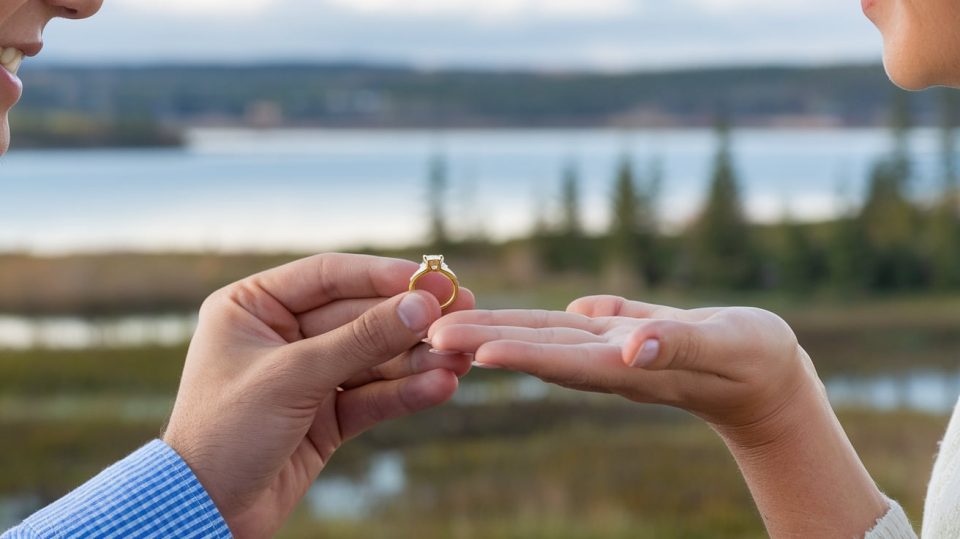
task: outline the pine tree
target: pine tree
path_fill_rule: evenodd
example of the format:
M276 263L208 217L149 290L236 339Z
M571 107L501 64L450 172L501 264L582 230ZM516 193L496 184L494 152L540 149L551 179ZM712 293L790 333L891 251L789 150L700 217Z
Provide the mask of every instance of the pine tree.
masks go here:
M958 107L956 91L945 88L942 92L941 129L941 149L942 181L941 194L933 208L929 226L929 250L928 254L931 266L933 284L939 288L950 288L960 286L960 217L958 213L959 201L956 137Z
M691 247L692 275L695 283L703 286L725 288L746 288L758 285L759 267L751 236L751 228L743 211L739 181L733 165L729 127L722 119L717 125L718 148L706 203L690 232Z
M889 290L905 288L918 283L923 276L918 259L916 242L918 229L916 212L903 189L906 183L902 175L903 167L895 160L883 160L876 163L871 174L867 199L860 216L869 253L865 277L868 287L880 290Z
M626 290L647 284L640 270L641 253L639 253L640 243L640 198L632 162L628 155L624 155L618 167L614 184L610 229L608 235L608 253L606 267L608 284L616 289Z
M598 265L596 253L591 242L586 236L582 225L579 176L575 165L571 163L562 171L560 190L560 219L555 233L550 236L547 241L548 247L546 261L549 267L555 270L564 271L585 272L590 273L596 271Z
M838 291L846 293L863 291L868 285L865 275L869 266L870 250L867 243L863 226L854 204L848 201L846 209L831 226L830 235L827 247L827 254L826 261L831 285ZM846 200L848 192L842 186L838 191L838 199Z
M447 163L443 155L437 155L430 161L428 179L428 197L430 226L429 235L429 241L432 248L439 252L443 252L450 244L446 221L445 206L449 184Z
M565 169L562 176L561 197L561 208L562 212L561 219L560 231L562 235L568 238L579 238L583 236L583 229L580 214L580 200L579 179L576 167L571 163Z
M910 95L907 91L894 90L890 122L893 139L893 146L891 159L892 175L896 176L899 181L898 188L903 191L909 190L908 183L912 174L909 140L913 124Z
M893 149L889 158L878 161L871 172L867 197L860 217L870 252L866 277L868 286L881 290L900 289L920 284L924 278L917 239L920 230L917 212L909 198L910 182L912 173L909 146L909 136L912 123L908 98L906 92L898 91L894 95L891 126L893 135Z
M646 178L638 178L632 161L626 153L621 160L615 176L612 201L610 226L607 236L606 268L608 280L614 286L625 289L656 285L662 280L665 266L658 229L656 205L663 174L659 160L651 161Z
M779 228L779 252L777 257L777 274L779 283L783 289L793 292L805 292L810 290L817 282L822 272L822 263L820 254L810 236L806 226L794 219L787 212Z

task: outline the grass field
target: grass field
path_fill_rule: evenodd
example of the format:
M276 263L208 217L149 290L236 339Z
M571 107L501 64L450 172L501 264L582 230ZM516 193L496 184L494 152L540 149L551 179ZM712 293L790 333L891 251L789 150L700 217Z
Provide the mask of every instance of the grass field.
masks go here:
M323 477L363 477L372 456L389 449L403 456L405 479L402 495L384 498L362 518L320 518L305 505L293 518L281 537L554 538L763 538L763 528L738 471L718 438L700 422L677 411L634 405L618 399L561 392L539 401L509 400L472 405L454 404L382 427L348 445L333 461ZM186 346L154 346L124 349L0 351L0 500L24 497L47 503L161 432L178 383ZM678 305L749 304L772 308L791 322L823 376L888 374L895 377L921 368L956 376L960 368L960 297L940 296L871 298L801 297L768 294L736 297L633 291L635 298ZM226 261L186 255L181 261L128 262L114 270L129 277L118 282L97 273L86 293L80 276L23 312L37 314L109 315L132 312L185 311L230 275L239 276L280 261L283 256ZM948 417L914 412L843 409L840 417L878 483L918 521L932 461ZM566 277L531 283L521 278L504 280L479 265L465 268L465 280L478 294L482 307L563 308L572 298L605 290L596 280ZM6 286L0 286L0 306L16 305L14 284L28 285L36 272L45 279L66 270L8 257L0 261ZM75 259L71 271L96 273L103 260ZM503 373L474 372L466 383L500 383ZM186 264L196 269L177 284L169 275ZM140 291L143 280L155 277L159 288ZM163 309L155 310L164 290L173 290Z

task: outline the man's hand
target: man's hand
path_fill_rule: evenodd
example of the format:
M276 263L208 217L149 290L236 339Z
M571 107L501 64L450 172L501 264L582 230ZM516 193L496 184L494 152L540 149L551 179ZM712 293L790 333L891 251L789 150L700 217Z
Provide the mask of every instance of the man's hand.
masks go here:
M341 444L383 421L403 416L447 402L458 386L458 377L469 371L469 356L433 354L422 342L430 326L442 315L437 297L447 293L443 279L424 279L425 291L406 293L409 278L418 267L414 262L355 255L325 254L292 263L242 280L212 294L201 307L199 324L189 350L179 393L164 439L190 465L237 537L266 537L274 535ZM451 310L472 309L473 295L465 289Z

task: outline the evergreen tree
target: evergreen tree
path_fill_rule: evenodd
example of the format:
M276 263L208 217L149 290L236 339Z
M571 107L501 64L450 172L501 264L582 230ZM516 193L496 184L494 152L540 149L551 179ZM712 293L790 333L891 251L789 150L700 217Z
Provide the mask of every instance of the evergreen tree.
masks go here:
M639 192L638 202L639 220L639 244L638 249L641 257L640 266L647 283L651 285L659 284L664 278L667 266L666 253L659 236L659 216L657 210L657 205L663 181L663 172L661 160L657 158L650 161L646 178Z
M430 216L429 244L438 252L443 252L450 244L446 220L445 207L449 185L447 162L442 155L437 155L430 161L428 179L428 201Z
M889 290L905 288L919 283L922 279L922 269L918 259L917 246L917 214L903 189L906 184L903 174L902 162L894 160L881 160L875 164L870 178L868 196L860 217L869 252L865 277L868 286L878 290Z
M594 272L598 266L596 254L591 241L585 235L582 224L580 194L580 181L576 166L571 163L562 171L560 191L560 221L555 233L547 239L547 263L550 268L561 271Z
M924 276L917 239L920 231L918 214L909 198L911 171L909 137L912 124L907 93L898 90L894 95L891 126L893 135L893 149L889 158L878 161L874 166L870 177L867 197L860 217L870 252L866 277L868 286L880 290L890 290L914 286L923 282Z
M739 182L734 168L730 144L730 130L726 122L721 120L717 125L718 148L706 203L690 232L692 276L695 283L703 286L741 289L758 285L759 267L751 236L751 228L743 211Z
M855 292L862 291L868 285L866 276L870 254L862 224L854 204L848 201L845 212L832 224L827 249L826 261L831 285L839 291L844 292ZM842 200L846 199L847 190L840 188L837 197Z
M808 232L809 227L795 221L787 211L779 228L778 241L777 271L778 283L783 289L793 292L805 292L810 290L818 281L822 273L822 262L820 254Z
M894 169L890 172L900 180L899 190L905 191L909 188L908 183L912 173L911 166L909 138L913 127L910 93L895 88L893 98L890 122L893 139L893 146L890 166Z
M580 215L580 199L579 180L576 167L571 163L565 169L563 173L561 192L561 209L562 213L560 230L562 235L569 238L579 238L583 236L583 232L582 223Z
M959 204L956 135L958 110L957 95L954 90L944 89L942 93L941 128L941 143L942 183L941 194L933 208L929 228L929 258L931 266L933 284L940 288L957 287L960 283L960 217L958 213Z
M614 187L613 203L609 236L610 260L614 265L618 265L631 272L637 272L640 255L637 251L641 229L640 198L632 162L628 156L624 156L617 170Z

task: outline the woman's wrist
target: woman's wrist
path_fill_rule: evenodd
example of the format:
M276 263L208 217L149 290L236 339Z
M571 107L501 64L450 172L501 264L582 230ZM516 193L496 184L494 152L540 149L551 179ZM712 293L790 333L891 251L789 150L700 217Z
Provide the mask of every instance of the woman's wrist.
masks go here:
M824 388L803 351L799 350L804 373L782 390L784 399L754 423L737 426L714 426L725 442L741 468L766 524L771 537L862 537L889 509L886 499L879 490L860 460L831 407Z
M791 374L781 377L781 382L774 385L772 380L761 380L755 396L741 406L742 413L726 415L723 421L710 421L711 425L721 436L731 450L735 449L762 459L766 453L775 454L782 450L783 446L796 442L802 431L819 425L814 419L824 420L825 415L834 416L825 389L816 372L809 357L798 345L795 359L788 361L793 368Z

